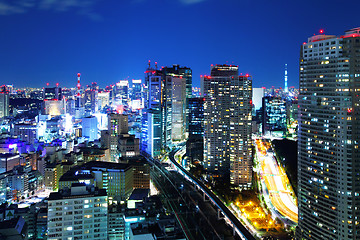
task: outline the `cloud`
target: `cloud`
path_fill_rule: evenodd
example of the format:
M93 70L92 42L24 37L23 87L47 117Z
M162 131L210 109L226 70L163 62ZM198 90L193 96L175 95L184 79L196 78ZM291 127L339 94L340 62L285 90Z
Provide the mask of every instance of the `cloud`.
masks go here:
M203 2L206 0L180 0L181 3L189 5L192 4L201 3L199 2Z
M79 14L84 15L94 20L100 20L101 16L92 11L94 6L98 0L0 0L0 15L8 15L15 14L24 13L32 9L37 9L45 11L49 11L64 12L74 10Z

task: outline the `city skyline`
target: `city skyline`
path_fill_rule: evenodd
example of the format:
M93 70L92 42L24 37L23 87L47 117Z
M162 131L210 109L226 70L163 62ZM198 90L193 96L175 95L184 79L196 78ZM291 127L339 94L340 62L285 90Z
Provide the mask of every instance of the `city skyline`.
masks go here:
M358 3L350 3L346 12L338 12L334 1L319 1L312 4L313 8L307 8L309 2L282 4L269 3L262 1L254 3L248 2L226 1L219 4L216 0L190 1L164 1L157 3L144 0L118 3L111 1L103 4L99 1L87 1L86 5L75 0L66 2L52 1L29 1L22 0L12 3L0 0L0 30L5 33L0 40L0 50L3 54L0 60L0 81L5 84L13 84L17 87L22 87L31 82L33 87L44 87L47 82L53 87L58 81L62 87L71 87L77 85L73 75L81 71L83 83L99 82L102 87L116 82L122 79L143 79L143 72L148 60L159 62L159 67L175 64L192 68L194 86L200 86L200 75L206 74L210 64L238 64L240 69L253 76L254 87L284 87L284 65L288 63L289 86L298 87L298 72L299 46L310 35L317 33L320 29L324 29L325 33L342 34L343 30L358 27L348 23L355 22ZM312 18L304 18L302 14L305 9ZM331 16L335 10L338 17L335 21ZM240 9L242 17L238 17Z

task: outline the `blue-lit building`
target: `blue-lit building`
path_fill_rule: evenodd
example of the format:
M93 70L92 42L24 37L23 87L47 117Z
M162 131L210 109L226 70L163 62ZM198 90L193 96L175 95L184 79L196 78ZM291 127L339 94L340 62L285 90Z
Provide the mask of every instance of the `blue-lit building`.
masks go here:
M186 139L186 132L188 131L188 127L186 124L188 116L188 97L191 96L191 85L192 77L191 69L186 67L181 67L178 65L157 69L157 65L155 62L155 67L151 67L149 62L149 66L145 72L145 86L144 90L145 96L144 104L142 137L141 138L142 152L146 152L148 155L155 156L159 153L157 145L154 149L149 148L150 144L144 141L153 141L150 136L146 136L147 133L157 137L160 132L160 150L166 150L172 147L173 141L182 140Z
M287 128L287 123L286 125L287 119L286 102L287 101L278 97L272 97L268 96L263 98L263 110L262 119L263 117L262 126L262 131L263 135L269 135L284 136L286 132Z
M143 112L142 124L141 141L140 151L144 154L155 158L161 155L162 143L161 139L162 135L161 122L161 111L156 109L144 109Z
M200 163L203 162L204 136L204 98L195 97L189 99L189 113L188 117L189 121L189 137L186 144L186 154L189 158L192 164Z
M98 129L98 125L97 118L93 116L89 116L91 117L82 118L82 136L86 138L90 142L95 140L99 138Z
M190 98L189 101L189 138L193 135L199 135L203 136L204 134L204 125L203 127L204 121L204 98Z

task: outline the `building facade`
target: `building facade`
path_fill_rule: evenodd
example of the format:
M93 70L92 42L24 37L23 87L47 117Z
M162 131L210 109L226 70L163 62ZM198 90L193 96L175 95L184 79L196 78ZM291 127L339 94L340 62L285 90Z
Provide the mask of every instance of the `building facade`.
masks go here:
M251 186L252 178L252 165L251 116L252 80L250 76L239 76L237 66L221 65L211 66L211 75L202 78L202 86L204 97L204 168L215 177L229 176L231 183L243 188L247 188Z
M297 232L297 239L331 239L354 240L360 238L360 167L359 138L360 124L359 120L360 104L359 92L360 88L360 28L355 28L338 37L331 35L316 35L309 38L301 47L300 60L300 79L298 157L298 184L299 222Z
M108 211L106 191L93 188L92 189L82 184L74 184L69 191L64 191L51 193L48 202L48 238L49 240L68 239L87 239L108 240Z

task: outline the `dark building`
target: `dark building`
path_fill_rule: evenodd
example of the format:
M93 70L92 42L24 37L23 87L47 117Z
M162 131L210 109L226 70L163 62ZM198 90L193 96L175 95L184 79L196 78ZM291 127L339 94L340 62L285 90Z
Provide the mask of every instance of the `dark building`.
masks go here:
M44 95L44 100L61 100L62 98L61 88L57 87L53 87L55 88L45 88Z
M194 135L198 135L203 136L204 132L204 124L203 126L204 120L204 98L190 98L189 101L189 137L193 136Z

